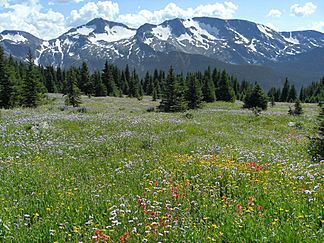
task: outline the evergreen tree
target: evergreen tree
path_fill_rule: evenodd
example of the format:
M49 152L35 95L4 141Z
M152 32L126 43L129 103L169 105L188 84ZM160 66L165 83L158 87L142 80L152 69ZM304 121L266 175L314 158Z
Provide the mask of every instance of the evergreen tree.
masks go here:
M249 92L246 96L244 100L244 108L259 108L263 110L265 110L267 109L268 101L268 97L267 97L262 89L259 84L256 84L251 92Z
M58 92L62 92L63 91L64 79L62 71L60 67L57 67L56 71L57 87Z
M44 70L44 74L45 82L43 82L46 88L49 93L55 93L57 92L56 81L56 76L54 70L55 69L51 66L49 66Z
M127 87L125 87L127 91L127 92L124 94L129 95L129 90L130 76L131 76L130 73L129 67L130 66L126 65L125 72L124 71L125 79L125 83Z
M215 88L214 84L212 80L212 76L210 67L207 68L209 69L205 72L203 80L203 85L202 89L203 93L203 100L207 102L214 102L216 99Z
M222 73L216 92L217 101L218 100L229 102L234 102L235 100L235 96L233 88L231 86L230 81L227 74L225 70Z
M119 93L114 80L112 71L108 64L107 60L106 62L103 71L102 80L103 82L106 86L108 95L111 96L118 96Z
M38 82L32 54L30 50L29 51L27 57L27 68L24 80L22 94L22 105L25 107L31 107L33 108L38 106L41 97L40 88L40 83Z
M166 79L165 90L162 100L160 104L159 109L166 112L176 112L183 111L187 109L185 100L183 92L181 91L179 81L174 72L174 70L172 66L171 66L169 70L168 75Z
M321 82L312 82L308 87L304 88L303 93L304 91L304 101L308 103L312 103L323 102L324 98L324 77L319 81Z
M220 74L215 67L212 73L212 80L214 84L215 90L217 90L219 81L220 79Z
M288 101L291 102L295 102L297 97L297 92L294 85L293 84L290 88L290 90L288 96Z
M200 82L199 81L195 76L195 75L191 74L189 78L188 89L187 97L189 110L190 109L192 109L201 108L203 97L203 95Z
M239 101L240 97L240 86L238 80L235 78L234 77L232 83L232 87L233 87L236 99L238 99Z
M302 102L306 101L305 100L305 98L304 89L302 85L299 96L299 100Z
M129 85L127 80L126 79L125 73L123 70L121 73L121 78L122 82L121 80L122 86L121 84L122 90L122 94L128 95L129 93Z
M144 80L143 87L145 94L150 95L152 95L154 86L153 87L153 82L152 78L149 73L150 72L146 72L146 74Z
M8 76L7 68L6 67L4 57L4 52L2 46L0 46L0 108L10 109L11 105L12 93L13 89L12 85Z
M94 94L96 97L100 97L107 96L107 91L106 87L103 83L101 77L101 75L99 71L95 71L92 76L92 82L94 86Z
M287 102L288 100L289 93L290 87L289 83L288 78L286 78L284 86L281 93L280 100L282 102Z
M275 95L275 101L278 102L280 101L281 94L281 90L282 89L278 88Z
M293 114L298 116L303 114L303 111L300 100L298 98L297 100L294 106L295 106L294 112L295 113Z
M274 87L270 88L270 89L267 94L269 98L274 97L274 99L277 91L275 87Z
M160 82L158 79L155 79L154 82L154 87L156 90L157 94L157 98L161 98L162 94Z
M80 74L79 89L85 94L89 96L93 94L94 92L94 88L91 78L90 80L90 75L88 67L86 63L84 62L83 62L81 67Z
M141 89L140 85L140 81L135 69L134 69L131 76L130 75L129 86L129 90L128 97L132 97L140 99L141 95L140 94L140 89Z
M76 73L74 69L73 68L68 71L67 84L67 96L65 101L66 105L71 105L74 107L78 107L81 103L81 92L77 85L78 84L77 79Z
M7 63L7 69L8 77L11 88L10 106L11 108L14 107L19 106L21 103L21 94L22 82L16 70L16 64L12 57L11 55Z

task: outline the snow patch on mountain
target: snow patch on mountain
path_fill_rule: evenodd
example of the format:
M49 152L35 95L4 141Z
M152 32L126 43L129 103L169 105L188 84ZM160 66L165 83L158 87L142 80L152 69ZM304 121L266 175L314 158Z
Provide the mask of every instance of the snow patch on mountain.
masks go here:
M5 34L7 35L2 35L3 40L8 40L18 44L19 43L28 41L27 40L24 36L17 34Z
M158 26L152 29L152 33L159 39L165 41L167 41L171 35L171 30L169 26L165 27L161 26Z
M258 40L255 39L252 39L250 45L247 47L254 52L257 52L256 47L254 43L254 42Z
M296 45L300 44L299 40L295 38L292 37L292 33L290 33L290 37L288 38L284 36L283 35L284 40L288 42Z
M146 39L142 42L144 43L148 45L149 45L153 42L153 38L144 38Z
M231 28L229 30L233 32L234 32L235 36L235 43L238 44L245 44L243 43L247 44L249 43L249 39L248 39L244 36L235 30Z
M36 65L40 65L39 60L42 55L44 51L48 49L50 45L48 41L43 41L43 42L40 47L41 48L37 50L38 53L36 57L34 62L35 62Z
M189 29L192 34L194 35L195 39L202 43L204 42L204 39L212 40L216 40L217 38L209 33L208 31L204 29L200 26L199 22L196 21L192 19L188 19L184 21L183 24L185 27L185 28Z
M82 35L87 36L96 29L94 28L96 27L88 26L82 26L82 27L77 29L76 32L78 34Z
M216 27L211 26L211 25L200 22L199 23L200 28L201 28L208 32L213 38L217 38L219 36L220 30Z
M181 43L186 40L190 43L193 44L194 42L191 36L190 37L188 33L186 33L181 35L177 38L177 40L180 44Z
M74 44L75 43L70 40L71 39L66 38L63 43L64 46L70 46Z
M94 33L89 37L89 41L94 44L98 45L98 42L103 41L110 43L113 42L119 41L124 39L128 39L135 35L136 33L136 31L134 30L125 28L121 26L115 26L111 28L108 27L110 26L105 26L105 33Z
M274 37L272 33L272 30L269 28L263 25L258 24L257 27L261 33L262 33L269 38L270 37L272 39L274 39Z

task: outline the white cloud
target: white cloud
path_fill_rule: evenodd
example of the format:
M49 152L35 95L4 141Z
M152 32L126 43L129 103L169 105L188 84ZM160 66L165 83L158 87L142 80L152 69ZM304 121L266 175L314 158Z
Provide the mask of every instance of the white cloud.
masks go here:
M116 18L119 13L119 7L118 3L113 2L109 1L98 1L97 3L93 2L89 2L83 6L83 7L78 10L72 10L70 16L68 20L70 26L75 26L83 24L93 19L94 18L100 17L108 20L112 20L116 19Z
M267 16L273 17L277 17L277 18L281 17L282 13L280 10L276 9L271 9L268 14Z
M7 4L8 11L0 14L0 30L22 30L30 33L38 37L49 39L56 37L62 33L66 30L65 23L65 18L63 14L49 10L44 11L42 6L38 0L29 0L22 3L14 4Z
M45 39L49 39L57 37L66 31L71 27L75 27L84 24L93 19L99 17L109 20L121 22L133 27L138 27L145 23L159 24L168 19L177 18L189 18L203 16L210 17L231 18L239 7L230 1L218 2L212 4L200 5L194 8L182 8L171 2L162 9L153 11L139 8L138 13L132 14L126 14L120 15L119 7L118 3L110 0L92 1L88 2L78 9L72 10L69 16L65 16L61 13L46 9L41 5L40 0L12 1L16 4L10 4L10 0L0 0L0 7L6 6L5 12L0 13L0 31L13 29L26 31L38 37ZM65 2L79 2L85 0L51 0L52 3Z
M290 10L293 15L298 16L304 16L302 17L313 14L316 11L317 7L317 6L311 2L307 2L304 6L298 5L300 4L295 4L290 7Z
M8 4L7 0L0 0L0 7L6 7Z
M50 5L54 5L56 3L60 3L58 4L62 3L64 4L65 3L79 3L85 1L83 0L51 0L47 3Z
M61 3L73 3L74 2L75 3L79 3L85 1L83 0L51 0L51 2L56 3L54 2Z
M206 17L210 17L231 18L234 14L238 8L238 6L231 2L225 2L223 3L216 3L212 4L200 5L195 8L190 8L184 9L178 6L174 3L170 3L164 8L160 10L151 11L144 9L135 14L124 14L119 16L116 20L126 24L133 27L137 27L145 23L158 24L168 19L177 18L186 18L199 17L203 16Z

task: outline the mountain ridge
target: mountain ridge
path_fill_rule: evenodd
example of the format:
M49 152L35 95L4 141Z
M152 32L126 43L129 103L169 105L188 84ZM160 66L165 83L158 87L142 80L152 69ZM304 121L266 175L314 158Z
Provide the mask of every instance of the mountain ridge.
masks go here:
M265 80L256 80L263 77L248 75L250 81L259 81L267 87L270 82L279 83L286 77L291 76L297 85L311 82L317 79L319 75L324 75L324 71L319 68L312 73L305 70L302 76L304 80L297 78L306 59L309 63L310 57L306 55L319 48L324 48L324 33L310 30L302 31L278 32L264 25L249 21L236 19L226 20L208 17L197 17L189 19L183 19L179 18L167 20L160 24L145 24L136 29L123 24L98 18L92 20L85 24L69 30L58 37L50 40L42 40L24 31L4 31L0 33L0 43L4 46L5 52L19 59L24 59L29 48L30 48L35 58L36 63L45 66L50 65L64 67L81 64L85 60L92 70L101 68L105 60L120 65L128 64L132 67L142 70L147 66L158 68L163 65L158 61L163 59L168 64L168 57L176 59L181 72L191 71L193 66L201 66L195 59L200 55L199 60L212 65L227 66L231 74L239 76L242 72L236 70L251 68L257 64L265 70ZM193 60L181 63L181 55ZM298 68L294 69L290 62L298 63ZM324 57L316 55L320 64ZM275 75L266 75L274 71ZM287 74L283 67L287 66ZM176 52L181 53L177 57Z

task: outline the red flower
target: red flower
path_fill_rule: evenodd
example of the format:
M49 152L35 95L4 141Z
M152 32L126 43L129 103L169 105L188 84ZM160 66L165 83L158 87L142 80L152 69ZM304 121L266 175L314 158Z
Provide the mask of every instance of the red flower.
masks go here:
M122 243L126 242L126 239L131 235L129 234L131 233L127 232L119 238L120 242Z
M264 167L262 166L257 166L256 169L258 172L264 169Z
M236 205L238 213L242 213L243 209L243 206L239 204Z

